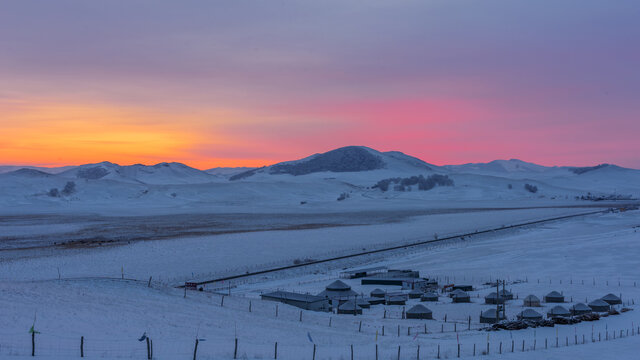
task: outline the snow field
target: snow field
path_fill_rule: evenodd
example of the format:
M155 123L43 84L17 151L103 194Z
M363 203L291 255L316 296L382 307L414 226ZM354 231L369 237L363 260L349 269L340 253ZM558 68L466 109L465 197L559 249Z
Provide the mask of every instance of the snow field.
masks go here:
M20 269L44 275L42 279L6 278L0 282L0 337L0 356L13 358L30 355L30 338L27 332L36 313L37 353L40 358L65 359L79 356L79 338L85 336L85 356L89 358L144 358L147 345L136 340L145 331L154 341L154 359L192 358L195 335L206 340L199 343L198 359L229 359L233 357L234 339L238 338L238 358L257 359L272 358L276 340L280 359L311 359L313 348L309 335L316 345L316 359L350 359L350 345L354 345L355 359L375 359L376 329L380 359L395 359L400 345L402 359L415 359L419 344L422 358L435 358L439 344L442 358L456 358L459 338L462 357L472 357L473 343L479 355L489 339L491 352L486 358L503 358L497 352L500 341L508 351L513 339L516 352L507 356L516 359L589 357L595 352L601 358L633 358L638 338L631 336L633 327L640 323L640 317L637 310L591 323L516 331L485 332L466 329L466 317L472 316L472 328L477 328L479 311L491 306L482 304L482 297L492 289L487 288L474 292L473 304L450 304L443 297L438 304L425 303L434 313L434 321L400 320L401 307L387 307L387 318L383 319L383 307L377 307L361 316L336 315L303 311L303 322L299 321L299 309L280 304L275 317L276 303L257 300L260 292L276 288L317 293L341 271L329 267L317 274L298 271L245 284L231 290L232 297L225 297L223 307L221 294L188 291L186 299L182 290L155 284L148 289L146 282L100 279L51 280L49 272L38 272L31 258L0 263L0 270L7 275L7 269ZM366 266L382 265L420 270L422 275L478 284L498 276L510 280L529 280L506 286L521 298L531 293L540 297L551 290L563 291L566 296L573 296L575 302L602 296L610 292L623 295L623 300L637 302L640 298L640 288L636 287L640 219L637 212L586 217L501 233L412 250ZM521 309L519 299L507 304L507 314L510 318ZM349 228L302 231L309 236L326 237L326 230L342 231ZM362 236L376 236L381 228L361 227ZM577 333L579 341L584 334L588 344L576 346L571 341ZM593 326L595 336L600 333L602 342L589 343ZM371 290L352 281L353 289L367 293ZM168 271L181 272L176 264L164 264ZM612 339L614 331L623 330L624 339ZM415 334L426 322L429 334ZM549 343L549 350L541 350L545 337ZM94 273L98 273L102 263L94 263ZM556 330L561 348L555 349ZM402 228L391 223L392 232ZM533 339L537 342L536 351L532 351ZM525 353L519 352L525 339ZM604 341L607 329L611 340ZM253 235L272 236L270 232ZM399 324L402 336L396 336ZM108 275L119 276L118 270ZM385 336L380 335L384 324ZM567 337L570 347L564 346Z

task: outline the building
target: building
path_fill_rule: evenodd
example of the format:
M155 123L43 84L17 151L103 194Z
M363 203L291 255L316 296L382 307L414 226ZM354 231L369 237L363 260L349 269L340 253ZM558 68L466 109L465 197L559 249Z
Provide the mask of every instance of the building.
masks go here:
M361 307L360 307L353 301L347 301L338 307L338 314L349 314L353 315L362 314L363 311Z
M437 293L431 292L427 292L421 296L420 301L423 302L427 301L432 302L438 301L439 298Z
M377 288L372 291L371 291L370 295L371 297L380 298L384 298L386 294L386 292L378 288Z
M522 311L517 315L517 319L524 320L528 320L533 321L542 320L543 316L539 313L536 311L532 309L526 309Z
M262 294L261 296L262 300L275 301L283 303L307 310L318 311L330 311L329 301L322 297L306 294L283 291L276 291L270 293Z
M415 290L411 290L408 294L408 296L410 299L414 299L421 298L421 297L423 294L423 292L422 291L418 289L413 289Z
M595 312L607 312L610 310L611 306L610 304L601 299L597 299L589 303L588 306Z
M342 272L340 275L341 278L351 279L372 276L385 273L388 271L387 267L381 266L377 267L367 268L362 269L350 270Z
M588 306L583 303L579 303L574 305L571 307L571 313L574 315L580 315L593 312L592 311L592 309Z
M537 296L533 295L529 295L523 299L523 306L528 307L541 307L540 300Z
M357 298L355 302L356 302L356 305L363 309L367 309L370 308L371 304L366 298Z
M371 277L362 278L361 283L363 285L373 285L400 286L404 289L423 289L428 287L428 281L424 279L412 277L392 277L377 276Z
M498 294L506 300L513 300L514 297L512 293L509 291L505 289L500 289L502 290L499 290Z
M611 293L610 293L601 298L601 299L611 305L621 304L622 302L621 298Z
M197 287L198 283L194 280L189 280L185 281L184 287L188 290L197 290Z
M385 299L384 297L380 298L381 297L370 297L368 298L364 298L370 303L368 304L373 305L384 304L386 300Z
M484 323L493 324L505 319L503 313L501 312L497 312L496 308L491 308L481 313L480 318L480 323Z
M339 280L337 280L326 286L325 290L318 294L317 296L333 300L345 301L358 295L355 291L351 290L351 287L345 283Z
M567 317L571 316L571 312L567 309L564 307L560 305L558 305L549 310L548 314L547 312L547 317L551 318L560 317Z
M470 303L470 296L465 292L463 291L454 295L453 294L452 301L454 303Z
M546 303L563 303L564 301L564 296L558 292L557 291L553 291L549 293L544 297Z
M456 290L467 291L473 291L473 286L471 285L455 285L455 283L452 287L452 290Z
M391 296L386 300L386 304L389 305L405 305L406 301L406 298L402 296Z
M494 292L492 292L486 296L485 297L485 304L505 304L503 303L507 300L504 297L500 296L498 296L498 293Z
M418 304L406 311L406 318L409 319L432 319L432 311L423 305L419 304Z

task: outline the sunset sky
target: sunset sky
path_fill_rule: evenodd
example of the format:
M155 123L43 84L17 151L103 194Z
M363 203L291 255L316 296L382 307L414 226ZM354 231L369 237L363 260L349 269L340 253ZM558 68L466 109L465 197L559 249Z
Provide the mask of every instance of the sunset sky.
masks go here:
M297 158L347 145L365 145L383 151L398 150L435 164L453 164L515 158L547 165L591 165L606 162L640 169L640 0L595 1L585 0L531 1L508 0L334 1L192 1L126 0L92 1L7 0L0 5L0 165L72 165L106 160L122 164L178 161L202 169L220 166L259 166Z

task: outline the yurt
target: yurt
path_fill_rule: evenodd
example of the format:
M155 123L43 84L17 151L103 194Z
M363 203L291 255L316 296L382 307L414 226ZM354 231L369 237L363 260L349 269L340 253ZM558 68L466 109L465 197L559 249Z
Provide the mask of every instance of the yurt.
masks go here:
M506 299L504 297L500 296L495 292L492 292L486 296L485 297L485 304L502 304L504 303Z
M359 294L352 290L351 291L351 287L345 283L339 280L337 280L326 286L324 291L318 294L317 296L324 297L330 299L335 299L346 300Z
M533 295L529 295L523 299L523 306L528 307L541 307L540 300L537 296Z
M526 309L522 311L517 315L518 319L523 320L542 320L543 316L539 313L536 311L532 309Z
M352 314L350 315L358 314L362 314L362 308L357 305L354 301L347 301L338 307L338 314Z
M622 302L621 298L611 293L610 293L601 298L601 299L611 305L621 304Z
M564 296L558 292L557 291L553 291L549 293L544 297L546 303L563 303L564 301Z
M485 323L492 324L498 322L496 321L504 320L504 317L501 311L498 314L498 320L496 314L497 310L495 308L491 308L481 313L480 318L480 323Z
M399 296L391 296L386 300L386 304L389 305L405 305L406 301L405 297Z
M574 315L580 315L593 312L592 311L592 309L588 306L583 303L579 303L574 305L571 307L571 313Z
M452 302L455 303L469 303L470 301L470 297L466 292L462 291L460 292L455 294L452 298Z
M423 305L422 304L418 304L406 311L406 318L409 319L432 319L432 311Z
M547 312L547 317L551 318L558 317L567 317L571 316L571 314L569 310L562 306L558 305L549 310L548 314Z
M608 312L610 309L610 304L601 299L597 299L589 303L588 306L595 312Z
M427 292L421 296L420 301L425 302L433 302L438 301L438 296L436 293L432 292Z

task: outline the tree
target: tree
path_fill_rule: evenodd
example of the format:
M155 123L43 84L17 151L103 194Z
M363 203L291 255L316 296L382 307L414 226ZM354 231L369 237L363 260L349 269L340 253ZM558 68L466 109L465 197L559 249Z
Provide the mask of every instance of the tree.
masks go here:
M66 196L73 194L76 190L76 186L75 182L71 181L70 181L66 183L64 189L62 190L62 194Z

